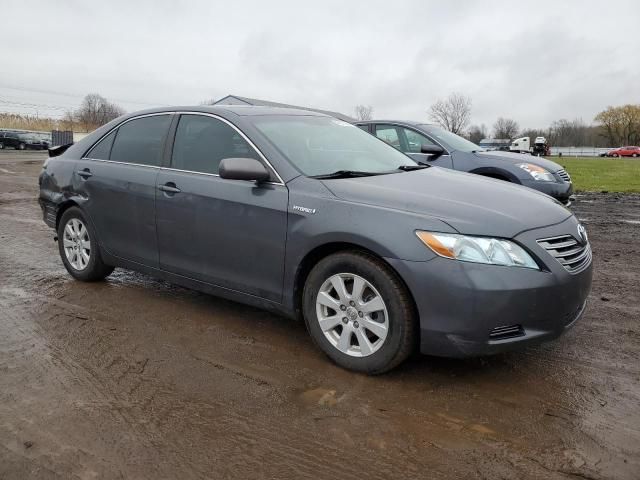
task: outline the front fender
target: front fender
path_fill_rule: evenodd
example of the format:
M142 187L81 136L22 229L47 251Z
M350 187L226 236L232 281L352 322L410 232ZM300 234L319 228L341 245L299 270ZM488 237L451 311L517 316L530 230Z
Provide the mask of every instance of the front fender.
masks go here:
M425 230L454 233L458 232L442 220L424 215L371 205L344 201L330 194L324 189L310 187L307 180L301 180L300 188L296 188L295 182L289 184L290 192L283 297L285 305L291 308L293 304L298 269L310 253L329 245L343 245L367 250L379 257L416 261L428 261L434 258L435 254L421 243L415 234L415 230Z

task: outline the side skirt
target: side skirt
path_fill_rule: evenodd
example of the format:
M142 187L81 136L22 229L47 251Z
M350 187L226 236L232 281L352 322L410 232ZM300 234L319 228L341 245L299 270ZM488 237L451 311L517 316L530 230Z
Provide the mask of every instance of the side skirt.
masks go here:
M225 299L259 308L273 313L291 318L297 318L294 312L288 309L282 304L259 297L223 287L166 271L127 260L109 253L102 247L101 252L104 262L110 265L147 274L153 277L167 281L171 283Z

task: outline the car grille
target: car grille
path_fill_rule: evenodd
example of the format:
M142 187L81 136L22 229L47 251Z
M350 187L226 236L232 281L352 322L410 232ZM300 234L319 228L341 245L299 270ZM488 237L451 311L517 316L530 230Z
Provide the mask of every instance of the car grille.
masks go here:
M578 273L585 269L590 263L592 259L592 253L588 242L580 243L571 235L564 235L562 236L553 237L538 240L538 244L550 253L565 269L571 273Z
M562 178L565 182L570 183L571 181L570 175L568 173L565 169L562 169L556 172L556 174Z

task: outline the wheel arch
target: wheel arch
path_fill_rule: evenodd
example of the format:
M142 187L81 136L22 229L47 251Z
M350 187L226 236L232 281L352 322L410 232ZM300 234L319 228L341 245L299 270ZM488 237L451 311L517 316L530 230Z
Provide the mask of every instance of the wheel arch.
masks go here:
M469 173L471 173L487 177L519 184L521 184L521 182L515 175L508 171L500 168L492 167L482 167L470 171Z
M71 200L66 200L59 205L58 206L56 216L56 220L55 227L56 231L58 230L60 219L61 219L63 214L70 208L76 206L74 207L79 207L79 204L74 200L69 199Z
M355 243L340 241L335 241L322 244L315 247L305 255L298 265L295 275L293 285L293 299L295 316L299 319L302 319L302 303L304 287L307 278L312 269L316 265L323 259L333 254L340 252L353 251L368 254L384 264L396 277L406 290L412 304L414 311L417 315L417 306L413 294L399 272L380 255L370 249Z

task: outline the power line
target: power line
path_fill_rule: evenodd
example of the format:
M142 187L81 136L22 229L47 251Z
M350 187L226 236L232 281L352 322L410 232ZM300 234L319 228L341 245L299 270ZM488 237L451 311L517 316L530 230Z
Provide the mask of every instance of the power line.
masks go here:
M60 92L59 91L38 89L18 87L8 85L4 84L0 84L0 88L4 88L21 92L35 93L55 95L58 95L72 98L83 99L85 95L80 95L76 94ZM155 106L169 106L170 104L159 102L153 102L135 101L131 100L121 99L110 97L108 100L115 102L134 104L138 105Z

